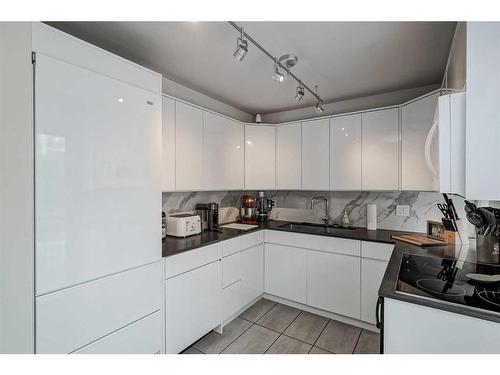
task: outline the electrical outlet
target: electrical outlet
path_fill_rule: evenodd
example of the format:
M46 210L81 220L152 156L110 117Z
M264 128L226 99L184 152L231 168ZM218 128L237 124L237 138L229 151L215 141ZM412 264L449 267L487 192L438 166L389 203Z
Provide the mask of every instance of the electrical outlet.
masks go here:
M407 217L409 216L409 206L407 205L397 205L396 210L396 216L400 216Z

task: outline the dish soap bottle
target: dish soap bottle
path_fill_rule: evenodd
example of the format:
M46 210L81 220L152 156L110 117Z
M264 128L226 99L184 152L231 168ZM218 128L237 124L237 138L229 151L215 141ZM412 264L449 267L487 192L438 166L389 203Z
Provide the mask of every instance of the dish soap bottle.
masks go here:
M346 210L345 209L344 214L342 220L342 226L347 227L351 226L350 225L350 223L348 215Z

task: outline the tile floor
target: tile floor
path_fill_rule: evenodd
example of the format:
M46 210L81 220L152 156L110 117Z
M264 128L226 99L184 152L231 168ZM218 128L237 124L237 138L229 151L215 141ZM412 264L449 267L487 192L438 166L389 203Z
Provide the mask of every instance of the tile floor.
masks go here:
M212 331L183 352L183 354L311 354L379 354L379 334L291 307L270 301L266 299L261 299L226 326L222 335Z

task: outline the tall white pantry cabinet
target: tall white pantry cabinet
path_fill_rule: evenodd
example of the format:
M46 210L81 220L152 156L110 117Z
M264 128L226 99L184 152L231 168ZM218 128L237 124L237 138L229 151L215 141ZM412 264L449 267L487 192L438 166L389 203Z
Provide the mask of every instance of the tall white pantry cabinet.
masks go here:
M31 303L19 307L32 311L32 321L15 322L27 327L32 343L12 351L43 353L152 353L164 351L162 339L161 284L162 277L161 230L158 224L161 212L161 148L162 118L161 75L153 72L40 23L26 23L23 32L31 35L31 42L19 47L34 52L23 57L32 60L32 108L33 117L34 201L34 263ZM9 337L1 338L3 349ZM16 280L8 280L14 288Z

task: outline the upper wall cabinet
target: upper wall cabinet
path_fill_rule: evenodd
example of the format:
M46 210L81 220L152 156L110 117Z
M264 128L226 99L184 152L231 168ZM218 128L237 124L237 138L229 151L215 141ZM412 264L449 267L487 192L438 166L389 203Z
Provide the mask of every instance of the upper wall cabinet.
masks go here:
M204 190L240 190L244 188L244 125L240 124L235 121L209 112L205 112L205 118L203 140L204 147L203 160Z
M437 101L439 94L436 93L420 98L401 107L401 186L401 190L424 191L438 190L438 176L434 175L429 164L433 155L431 153L436 153L438 144L433 138L435 130L434 122L437 121Z
M276 188L286 190L300 190L302 186L301 165L301 143L302 139L301 128L301 123L293 123L276 127Z
M271 190L275 189L275 127L262 125L245 125L245 189Z
M176 102L176 129L175 133L176 145L175 159L176 171L176 190L181 191L192 191L201 190L203 185L203 110L180 102Z
M330 169L329 163L330 159L329 152L329 119L320 119L302 123L302 190L321 190L325 191L329 190L330 179L329 175Z
M399 108L388 108L390 109L379 110L368 112L362 114L362 190L384 190L389 191L398 190L399 170Z
M361 178L361 114L350 115L330 118L330 190L353 190L358 191L362 189Z
M175 144L175 100L163 96L162 138L162 191L175 191L175 151L176 153Z

